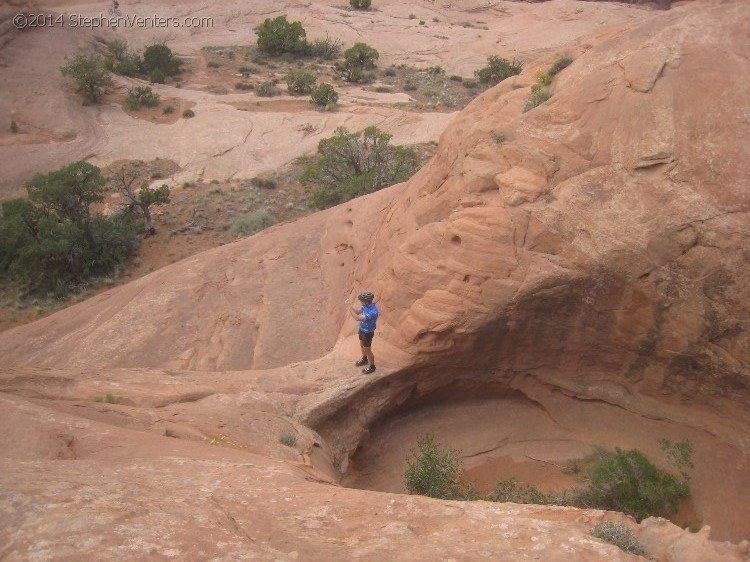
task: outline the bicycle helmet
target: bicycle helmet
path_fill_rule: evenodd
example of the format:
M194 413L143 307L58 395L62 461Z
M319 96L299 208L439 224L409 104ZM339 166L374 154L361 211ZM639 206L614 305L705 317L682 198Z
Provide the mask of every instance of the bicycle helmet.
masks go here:
M367 291L363 292L362 292L358 295L358 299L362 302L366 304L367 304L371 303L374 299L374 295L372 292Z

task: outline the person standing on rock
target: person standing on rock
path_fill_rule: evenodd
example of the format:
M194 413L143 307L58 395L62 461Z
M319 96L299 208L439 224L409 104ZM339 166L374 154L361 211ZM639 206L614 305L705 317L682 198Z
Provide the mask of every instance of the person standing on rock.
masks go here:
M374 303L374 294L368 291L358 294L358 299L362 304L362 308L355 308L348 298L345 303L348 304L350 313L354 319L360 322L359 333L359 337L362 354L362 358L355 363L356 367L365 366L362 372L366 374L371 374L376 370L375 361L371 348L379 312L377 307Z

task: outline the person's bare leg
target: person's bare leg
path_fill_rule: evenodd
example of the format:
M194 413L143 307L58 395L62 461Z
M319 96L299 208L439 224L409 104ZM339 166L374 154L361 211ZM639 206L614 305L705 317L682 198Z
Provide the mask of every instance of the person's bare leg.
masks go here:
M370 348L365 348L360 342L360 346L362 354L362 358L367 358L369 362L369 357L367 354L367 350Z
M375 365L375 361L374 356L372 352L371 347L363 347L362 345L363 355L363 356L367 357L369 366L370 365Z

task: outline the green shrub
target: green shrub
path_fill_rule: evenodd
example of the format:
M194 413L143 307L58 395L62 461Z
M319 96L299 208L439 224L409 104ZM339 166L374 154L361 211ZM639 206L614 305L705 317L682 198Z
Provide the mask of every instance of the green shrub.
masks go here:
M371 0L349 0L350 5L353 9L358 10L368 10L371 6Z
M375 63L379 56L378 51L364 43L358 42L344 52L344 62L336 65L336 69L340 72L345 80L349 82L362 82L365 78L365 70L375 68Z
M406 91L413 91L417 90L417 85L415 84L410 80L406 80L404 83L403 88Z
M459 83L463 82L463 77L459 75L451 75L450 78L451 81L457 82Z
M167 105L162 109L163 114L170 114L174 112L174 107L171 105Z
M553 76L548 69L548 71L542 71L537 74L537 83L543 86L550 86L552 83Z
M410 13L409 15L409 19L416 19L416 15L414 13Z
M295 447L297 443L297 435L289 431L288 431L281 434L279 438L279 442L284 445L290 447Z
M636 449L624 451L616 447L614 453L601 451L595 456L594 463L588 472L589 484L583 499L587 504L598 508L615 510L634 516L638 522L649 516L676 512L681 498L687 497L690 493L689 484L684 476L678 477L660 469Z
M420 162L419 156L413 147L401 146L393 146L388 143L392 136L372 126L353 134L343 127L338 128L334 136L320 141L318 145L318 156L315 162L307 168L300 178L303 184L313 187L311 202L314 207L326 208L348 200L406 180L418 169Z
M121 60L127 55L128 51L128 46L126 41L121 39L112 39L114 40L107 41L106 44L109 54L116 60Z
M2 202L2 218L0 222L0 272L22 283L28 291L38 293L51 292L60 297L92 277L110 274L137 245L138 240L134 226L122 216L106 217L91 212L91 204L103 201L104 179L99 168L81 160L47 174L36 174L26 186L29 199L13 199Z
M273 221L270 215L264 210L257 211L236 215L232 220L230 228L231 232L236 236L241 237L246 237L254 234L272 225Z
M160 84L164 84L166 80L166 76L163 71L157 68L152 70L149 74L149 78L150 82Z
M251 179L250 182L253 186L268 189L273 189L277 187L277 185L275 181L271 179L266 179L256 176Z
M11 120L10 127L10 129L11 133L15 134L19 132L19 129L17 124L15 120Z
M528 111L540 105L552 97L552 92L549 88L540 84L534 84L531 88L531 92L530 96L527 100L524 108L524 112Z
M338 103L338 95L332 85L325 83L323 83L311 92L311 103L321 108L332 109Z
M119 39L115 39L106 43L109 53L109 57L106 61L109 70L117 74L130 77L137 76L143 72L143 61L141 57L138 53L129 51L127 44L124 40Z
M459 479L464 467L459 457L459 452L453 449L443 450L437 442L432 434L428 433L419 437L417 443L417 448L411 451L412 458L407 460L408 464L404 476L407 489L410 494L417 494L440 499L465 499L466 493Z
M285 78L289 94L294 95L304 95L309 94L313 91L316 80L315 76L305 71L299 70L292 70L286 74Z
M522 63L514 58L511 62L496 55L490 55L488 58L488 65L475 71L475 77L479 82L484 84L495 85L509 77L520 74L522 70Z
M569 55L561 55L553 64L549 71L552 76L554 76L560 72L572 63L574 59Z
M253 73L257 70L255 68L251 66L244 65L240 67L238 71L242 74L244 75L248 75Z
M267 81L262 83L255 87L255 91L258 96L265 97L272 97L281 94L281 89L277 88L273 81Z
M125 100L128 107L132 110L136 110L142 106L149 107L155 107L159 102L160 97L148 86L135 86L128 90Z
M338 40L332 40L328 36L324 39L317 39L307 45L306 52L309 56L318 57L327 60L332 60L337 58L341 55L342 47L342 43Z
M173 76L179 73L182 61L174 55L169 47L165 43L160 43L147 46L143 54L143 64L144 70L152 75L154 71L159 71L165 76Z
M259 50L273 56L277 56L287 53L300 54L304 53L307 48L306 37L306 33L300 21L288 22L285 16L279 16L273 19L268 18L254 30L257 36L257 45Z
M635 538L630 530L626 525L612 522L603 522L595 526L591 531L592 536L614 545L626 552L640 556L646 553L645 548Z
M388 68L383 71L384 76L393 77L395 77L397 74L396 69L392 68Z
M469 79L465 79L464 81L463 79L463 84L467 89L471 89L476 88L479 84L475 81L477 80Z
M195 116L195 114L193 110L188 108L188 109L183 110L182 115L183 118L191 118Z
M76 92L83 95L86 101L94 103L98 101L113 83L109 73L104 66L102 57L94 53L89 53L84 50L80 50L70 58L66 57L66 64L61 67L61 72L64 76L72 78L76 85Z
M509 502L523 504L537 504L544 505L552 503L545 494L532 485L521 486L516 479L513 478L499 482L495 489L488 499L491 501L502 502Z
M104 396L98 396L94 398L95 403L96 402L112 404L117 404L118 402L117 397L110 393L108 393Z
M244 82L237 82L235 85L235 89L243 91L249 90L253 90L254 89L254 85L250 83Z
M218 62L214 61L210 61L207 63L207 67L210 68L215 69L220 68L221 64Z

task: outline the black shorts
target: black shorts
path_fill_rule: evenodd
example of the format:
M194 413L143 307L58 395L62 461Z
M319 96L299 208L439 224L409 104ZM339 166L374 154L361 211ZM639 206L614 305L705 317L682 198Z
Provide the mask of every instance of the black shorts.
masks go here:
M374 336L374 332L365 332L359 331L359 337L361 345L368 348L370 347Z

